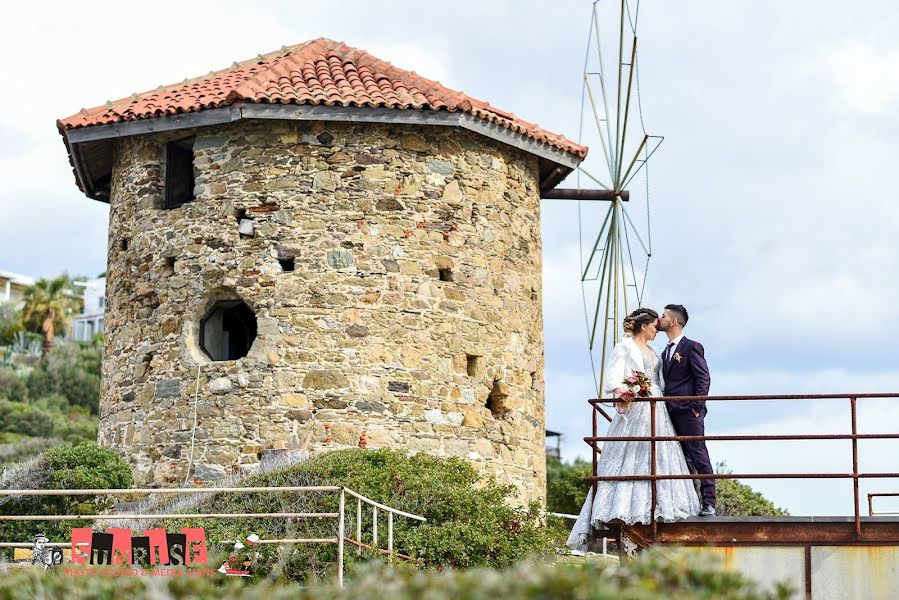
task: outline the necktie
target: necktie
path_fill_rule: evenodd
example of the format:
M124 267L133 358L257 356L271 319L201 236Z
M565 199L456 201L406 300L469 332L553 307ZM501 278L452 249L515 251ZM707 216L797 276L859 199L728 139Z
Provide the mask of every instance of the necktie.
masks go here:
M666 363L670 363L671 359L671 352L674 346L674 345L673 341L666 345L665 352L665 361Z

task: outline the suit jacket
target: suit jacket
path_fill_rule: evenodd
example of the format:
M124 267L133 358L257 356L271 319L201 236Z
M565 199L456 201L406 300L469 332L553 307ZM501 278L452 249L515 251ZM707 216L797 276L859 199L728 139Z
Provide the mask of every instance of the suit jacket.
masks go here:
M622 388L624 379L637 371L645 371L642 352L631 337L626 337L615 346L606 368L603 388L605 393L610 394L617 388ZM655 355L656 364L660 363L661 359L654 349L650 348ZM661 389L655 389L653 395L661 395ZM645 373L646 377L651 377L651 373Z
M664 396L707 396L710 388L710 374L704 354L704 347L699 343L684 337L672 351L670 361L665 361L663 351L663 374L665 383ZM704 401L687 402L672 402L668 404L669 410L675 412L693 409L700 411L705 405ZM675 354L680 357L680 361L675 358Z

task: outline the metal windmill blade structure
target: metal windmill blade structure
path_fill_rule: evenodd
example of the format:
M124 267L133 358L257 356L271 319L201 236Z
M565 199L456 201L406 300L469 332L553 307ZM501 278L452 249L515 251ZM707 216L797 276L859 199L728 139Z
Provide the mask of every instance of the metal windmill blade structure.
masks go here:
M590 353L598 397L602 397L606 363L612 348L622 336L622 320L631 310L642 305L649 263L652 253L649 202L648 161L661 144L663 137L649 135L644 126L639 91L639 73L637 43L637 25L639 14L639 0L596 0L593 4L587 50L584 65L579 142L592 146L591 157L577 170L577 188L593 192L581 195L602 199L588 204L579 203L579 229L582 290ZM645 193L631 193L631 186L635 191L642 187Z

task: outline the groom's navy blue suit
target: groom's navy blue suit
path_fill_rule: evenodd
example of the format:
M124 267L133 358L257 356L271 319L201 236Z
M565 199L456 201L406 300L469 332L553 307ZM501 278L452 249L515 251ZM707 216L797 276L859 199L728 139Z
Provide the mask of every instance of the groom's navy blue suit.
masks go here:
M670 352L663 352L664 396L707 396L710 388L710 373L705 359L703 345L684 336ZM704 418L707 411L704 400L692 402L667 402L667 409L677 435L684 436L704 436ZM702 474L712 474L713 471L705 441L685 441L681 442L687 464L692 472ZM700 486L703 503L714 507L716 503L715 479L702 479ZM699 416L694 415L695 410Z

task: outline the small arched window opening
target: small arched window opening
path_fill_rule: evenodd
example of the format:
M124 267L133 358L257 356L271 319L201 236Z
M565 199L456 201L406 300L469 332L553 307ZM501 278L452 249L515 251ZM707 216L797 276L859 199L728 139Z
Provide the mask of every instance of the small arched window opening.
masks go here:
M236 360L247 356L257 334L257 326L256 317L252 310L243 302L239 300L217 302L200 322L200 345L205 354L214 361Z

